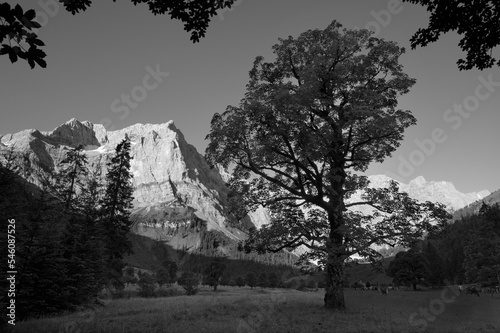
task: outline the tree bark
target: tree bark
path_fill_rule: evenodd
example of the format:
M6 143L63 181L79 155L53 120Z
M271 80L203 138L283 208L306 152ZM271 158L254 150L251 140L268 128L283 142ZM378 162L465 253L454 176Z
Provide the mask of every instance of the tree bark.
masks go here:
M344 276L343 271L343 264L341 258L333 253L330 253L328 257L327 266L327 277L326 292L324 298L325 307L329 309L336 310L345 310L345 302L343 290L343 280Z
M324 299L325 307L332 310L345 310L345 302L343 290L344 275L343 266L345 258L343 249L344 235L340 230L344 223L343 210L344 212L343 191L343 185L345 178L345 174L342 169L341 176L342 181L338 182L332 182L332 186L337 194L329 198L332 209L328 211L328 217L330 228L329 238L326 245L328 251L327 264L327 272L326 291Z

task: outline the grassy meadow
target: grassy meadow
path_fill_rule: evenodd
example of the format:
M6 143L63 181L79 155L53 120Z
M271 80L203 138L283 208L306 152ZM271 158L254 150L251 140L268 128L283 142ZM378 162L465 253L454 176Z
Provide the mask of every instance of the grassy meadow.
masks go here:
M294 290L227 287L222 287L215 292L203 287L197 295L156 298L147 299L135 297L111 300L107 306L62 316L35 319L16 324L14 332L63 332L67 333L114 332L236 332L240 333L253 332L433 332L500 332L500 296L484 294L480 297L468 295L454 296L450 290L446 290L443 297L443 289L424 291L393 291L385 296L376 291L345 290L347 311L333 312L326 310L323 306L324 291L306 292ZM419 308L426 309L428 319L419 313ZM409 323L410 317L414 312L413 325ZM447 303L439 301L444 298Z

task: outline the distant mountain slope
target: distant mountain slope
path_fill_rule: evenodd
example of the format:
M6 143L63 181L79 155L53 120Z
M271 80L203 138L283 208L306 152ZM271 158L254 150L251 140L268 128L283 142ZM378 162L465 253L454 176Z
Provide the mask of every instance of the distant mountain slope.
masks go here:
M483 202L488 205L500 204L500 189L481 199L469 204L466 206L454 212L453 216L453 220L461 219L459 218L463 217L468 216L479 213L480 208Z
M491 193L487 190L482 190L477 192L467 193L463 193L457 190L451 182L443 181L426 181L424 177L420 176L411 181L407 184L396 181L399 185L400 190L408 193L411 198L421 201L429 201L442 203L447 207L448 211L452 212L483 198ZM368 177L370 181L370 187L387 187L392 178L384 175L370 175ZM369 212L368 207L362 207L359 209L363 212ZM359 200L359 195L355 195L353 199Z

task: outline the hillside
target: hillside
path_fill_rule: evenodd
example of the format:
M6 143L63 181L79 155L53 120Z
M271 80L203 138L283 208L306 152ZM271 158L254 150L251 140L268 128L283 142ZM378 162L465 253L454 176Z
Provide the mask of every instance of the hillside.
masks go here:
M488 205L500 204L500 189L491 194L464 207L458 210L453 213L453 220L459 219L463 217L467 217L478 213L481 206L484 203Z

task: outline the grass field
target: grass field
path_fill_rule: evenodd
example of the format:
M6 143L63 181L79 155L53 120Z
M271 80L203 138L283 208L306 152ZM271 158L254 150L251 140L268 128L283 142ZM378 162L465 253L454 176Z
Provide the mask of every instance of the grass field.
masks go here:
M193 333L216 332L329 332L493 332L500 332L500 296L492 297L486 293L480 297L468 295L455 296L451 289L445 289L425 291L392 291L387 296L374 291L346 290L345 295L348 310L340 312L327 311L323 306L324 291L312 292L303 292L295 290L271 289L262 290L255 288L220 287L217 293L203 287L198 295L148 299L136 298L111 300L106 306L84 312L49 318L42 318L16 324L14 332L63 332L67 333L106 332L185 332Z

